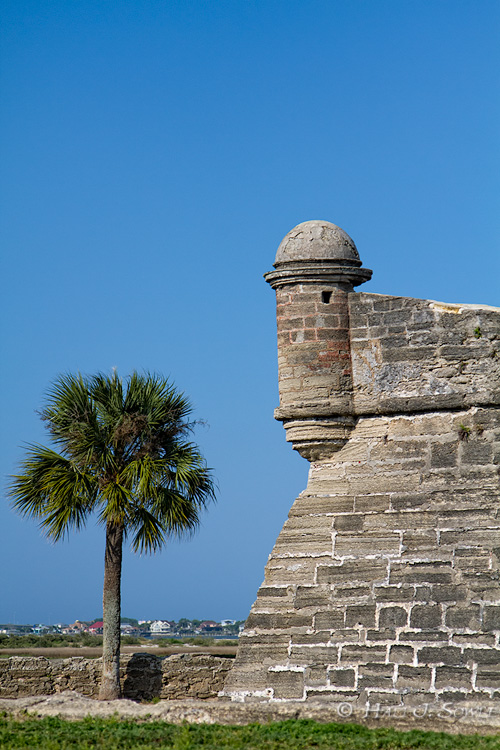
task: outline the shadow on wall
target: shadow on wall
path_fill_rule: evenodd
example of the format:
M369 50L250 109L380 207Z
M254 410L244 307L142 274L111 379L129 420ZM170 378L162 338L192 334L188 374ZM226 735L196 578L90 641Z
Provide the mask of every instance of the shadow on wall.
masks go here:
M153 655L137 653L132 655L125 667L125 674L122 685L122 689L123 697L132 700L150 700L160 697L162 692L163 673L162 668L162 659Z

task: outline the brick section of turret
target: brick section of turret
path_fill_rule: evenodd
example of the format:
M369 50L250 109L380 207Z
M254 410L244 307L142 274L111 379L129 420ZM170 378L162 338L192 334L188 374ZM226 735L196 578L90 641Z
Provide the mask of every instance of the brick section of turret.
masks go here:
M297 283L276 289L279 363L279 382L280 404L283 409L303 408L320 406L330 408L333 414L351 414L352 384L352 370L350 356L348 294L342 290L329 288L324 284L301 284Z

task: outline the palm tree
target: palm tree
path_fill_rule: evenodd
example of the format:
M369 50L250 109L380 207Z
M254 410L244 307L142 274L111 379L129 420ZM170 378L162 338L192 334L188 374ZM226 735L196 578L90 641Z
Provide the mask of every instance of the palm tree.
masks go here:
M186 421L192 407L186 397L160 376L133 372L124 384L115 372L111 377L100 374L91 377L70 374L59 377L49 391L45 407L41 413L53 442L60 452L38 445L28 445L20 474L13 477L10 492L14 508L22 514L38 519L46 535L54 541L61 539L73 528L79 530L93 511L106 530L103 599L103 652L102 675L99 698L105 700L121 697L119 676L122 548L124 539L130 534L134 551L156 552L170 536L193 532L199 523L199 511L215 498L213 480L196 445L186 439L194 424Z

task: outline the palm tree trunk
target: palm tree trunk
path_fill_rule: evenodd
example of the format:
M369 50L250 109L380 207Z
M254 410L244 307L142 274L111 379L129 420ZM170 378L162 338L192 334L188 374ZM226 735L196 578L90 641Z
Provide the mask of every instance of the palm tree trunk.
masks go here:
M103 643L102 676L99 695L99 700L113 700L121 697L120 676L120 632L121 610L121 578L122 556L123 525L117 525L108 521L106 529L106 542L104 572L103 605Z

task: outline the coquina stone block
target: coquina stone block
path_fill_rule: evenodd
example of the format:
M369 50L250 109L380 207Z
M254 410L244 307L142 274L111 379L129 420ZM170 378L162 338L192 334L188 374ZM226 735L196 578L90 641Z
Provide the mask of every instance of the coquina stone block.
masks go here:
M273 271L265 276L277 296L279 381L280 403L275 415L284 425L288 441L310 462L308 485L295 501L265 568L264 581L247 621L233 669L226 680L223 695L237 701L338 701L351 704L408 706L463 699L478 705L500 700L500 309L479 305L462 305L353 291L370 277L350 236L334 225L316 220L299 225L280 243Z

